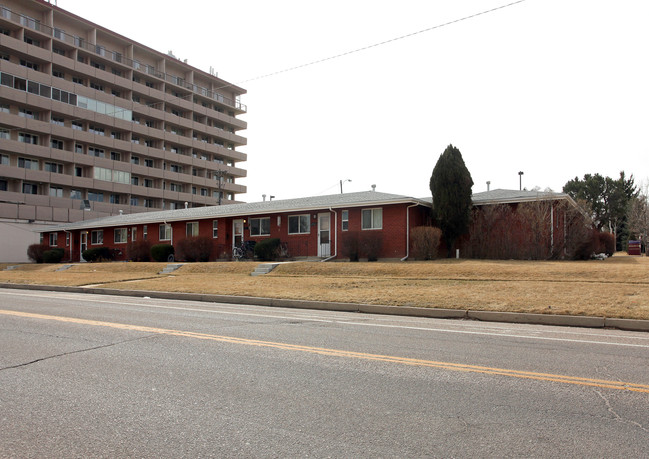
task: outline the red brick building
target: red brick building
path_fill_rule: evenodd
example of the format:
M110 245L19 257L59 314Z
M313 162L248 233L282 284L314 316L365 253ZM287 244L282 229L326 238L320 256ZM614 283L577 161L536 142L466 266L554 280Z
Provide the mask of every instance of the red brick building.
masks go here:
M65 249L64 260L82 261L82 252L88 248L106 247L120 250L119 260L127 260L129 243L147 239L151 244L167 243L175 246L182 238L207 235L213 243L211 260L231 259L234 246L238 247L245 241L259 242L269 238L278 238L291 258L347 259L354 253L361 258L401 259L409 257L409 236L411 229L428 223L431 204L421 199L372 191L284 200L279 200L120 215L60 225L42 230L44 244Z

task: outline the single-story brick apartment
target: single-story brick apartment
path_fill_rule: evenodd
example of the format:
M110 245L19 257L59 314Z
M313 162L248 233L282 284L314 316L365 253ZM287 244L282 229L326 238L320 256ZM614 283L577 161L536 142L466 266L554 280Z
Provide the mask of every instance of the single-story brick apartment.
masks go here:
M348 259L350 242L357 244L371 240L380 259L407 259L410 255L411 244L410 233L414 227L431 224L432 198L422 199L373 191L225 205L117 215L55 226L41 230L44 244L65 249L64 260L83 261L82 252L87 249L101 246L120 250L119 259L128 259L127 249L130 243L147 239L151 244L166 243L174 245L183 238L197 236L209 236L213 242L212 259L232 259L233 247L239 247L245 241L258 242L268 238L279 238L291 257L307 257L325 259ZM492 204L516 206L523 202L553 202L546 226L553 240L537 241L545 246L555 244L555 239L566 238L561 212L566 202L573 208L577 206L568 195L561 194L521 191L496 190L474 195L474 206L477 211ZM361 250L360 257L366 257Z
M152 244L165 243L174 245L183 238L191 236L209 236L213 241L212 259L231 259L234 246L239 247L245 241L259 241L269 238L279 238L285 245L291 257L343 258L340 252L346 239L363 236L381 240L379 258L400 259L408 256L408 236L411 228L425 224L429 218L431 203L421 199L373 191L333 195L224 205L118 215L60 225L42 230L43 242L49 246L64 248L66 252L65 260L82 261L82 252L89 248L102 246L121 250L120 259L127 259L127 247L130 242L146 239Z

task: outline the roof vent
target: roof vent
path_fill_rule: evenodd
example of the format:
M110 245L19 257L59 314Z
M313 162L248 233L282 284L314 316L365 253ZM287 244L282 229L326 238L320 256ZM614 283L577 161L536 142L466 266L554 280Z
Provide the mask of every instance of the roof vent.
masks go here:
M189 208L188 207L188 203L186 200L184 204L185 205L185 209Z
M376 184L372 184L371 187L373 192L377 191L376 190Z
M119 211L119 215L122 216L123 214L123 210L120 209Z

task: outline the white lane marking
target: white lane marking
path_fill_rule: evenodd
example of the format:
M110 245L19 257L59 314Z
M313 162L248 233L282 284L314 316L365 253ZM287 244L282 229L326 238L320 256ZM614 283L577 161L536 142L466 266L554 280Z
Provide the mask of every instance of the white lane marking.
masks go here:
M263 314L256 312L226 311L220 310L174 306L166 306L158 304L150 304L130 302L122 302L113 300L91 299L86 298L92 294L80 293L71 295L57 295L57 298L68 299L90 303L99 303L114 304L120 306L135 306L156 309L202 312L216 314L292 320L300 319L306 321L381 328L405 329L410 330L461 334L528 339L589 344L597 344L630 347L649 348L649 345L578 339L526 335L510 333L511 328L503 328L501 332L474 331L404 325L382 324L352 321L337 319L316 318L298 315L289 315ZM597 336L603 338L613 338L649 340L649 337L639 336L629 336L616 334L604 336L596 334L579 333L571 331L563 333L574 335L580 335ZM11 292L12 295L55 299L50 295L46 295L35 293L17 293ZM158 301L184 301L188 303L196 303L194 301L159 299L152 299ZM560 333L562 331L549 330L547 332ZM236 306L225 305L230 310ZM221 307L223 303L214 303ZM120 299L123 297L112 297ZM488 327L497 330L498 328Z

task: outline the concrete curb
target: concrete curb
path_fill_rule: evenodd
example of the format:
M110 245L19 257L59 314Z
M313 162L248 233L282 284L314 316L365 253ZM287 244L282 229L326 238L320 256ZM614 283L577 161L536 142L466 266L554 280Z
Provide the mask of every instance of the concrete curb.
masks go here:
M115 289L92 287L80 287L25 284L0 283L0 288L78 293L88 293L105 295L167 299L261 306L363 313L449 319L465 319L494 322L518 323L593 328L614 328L623 330L649 332L649 320L642 320L585 316L579 316L470 310L425 308L417 307L376 305L286 299L208 294Z

